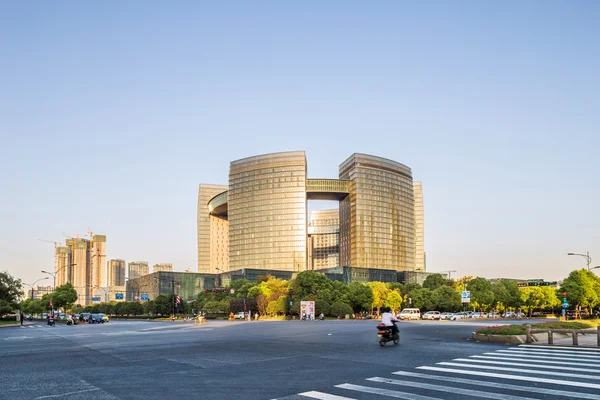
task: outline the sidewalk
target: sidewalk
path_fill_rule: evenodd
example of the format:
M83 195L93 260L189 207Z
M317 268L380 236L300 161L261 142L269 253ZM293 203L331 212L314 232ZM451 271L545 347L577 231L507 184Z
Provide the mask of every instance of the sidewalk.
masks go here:
M595 348L599 349L597 341L597 333L593 333L581 334L578 335L578 345L573 345L573 340L571 334L562 334L554 333L553 344L555 346L567 347L582 348ZM530 344L537 345L541 345L548 346L548 336L545 332L541 334L535 334L533 335L536 340Z
M2 328L19 327L21 326L19 322L18 322L14 324L6 324L0 325L0 329ZM31 325L35 324L33 322L25 321L24 320L23 326L27 325Z

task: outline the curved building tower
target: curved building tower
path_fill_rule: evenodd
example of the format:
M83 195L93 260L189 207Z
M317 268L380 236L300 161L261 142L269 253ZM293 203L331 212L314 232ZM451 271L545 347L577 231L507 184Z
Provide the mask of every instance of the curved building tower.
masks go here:
M306 269L307 216L306 201L306 179L307 169L306 154L302 151L269 154L251 157L231 162L229 174L228 208L229 234L229 270L237 270L242 268L287 271L302 271Z
M340 264L346 266L400 271L404 270L413 271L415 264L415 245L413 180L411 169L397 162L376 156L355 153L339 166L339 178L351 181L349 195L340 202Z

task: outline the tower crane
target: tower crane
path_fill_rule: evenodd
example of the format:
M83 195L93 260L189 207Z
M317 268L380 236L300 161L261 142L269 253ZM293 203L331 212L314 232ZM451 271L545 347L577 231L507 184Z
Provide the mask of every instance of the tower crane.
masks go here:
M37 240L49 243L53 243L55 248L58 246L63 245L60 242L52 241L47 240L38 238Z
M451 280L451 273L456 272L458 271L455 270L450 270L446 271L440 271L440 273L448 273L448 279Z

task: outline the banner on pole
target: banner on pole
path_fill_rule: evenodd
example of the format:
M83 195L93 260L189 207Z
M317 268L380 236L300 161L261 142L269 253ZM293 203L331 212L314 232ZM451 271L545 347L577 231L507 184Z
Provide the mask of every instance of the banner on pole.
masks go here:
M314 320L315 318L315 302L313 301L301 301L301 308L300 317L303 319L310 320Z

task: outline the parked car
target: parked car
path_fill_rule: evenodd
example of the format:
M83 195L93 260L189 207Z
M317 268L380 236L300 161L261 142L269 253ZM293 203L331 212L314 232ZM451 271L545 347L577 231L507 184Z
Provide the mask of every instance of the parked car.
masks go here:
M487 318L487 313L483 312L476 312L469 315L469 318Z
M450 316L450 320L454 321L456 320L463 319L467 319L468 317L468 313L466 312L457 312L459 313L455 313L451 318Z
M418 320L421 318L421 314L419 309L417 308L406 308L401 311L397 318L400 320L406 320L404 319L411 320Z
M499 313L495 312L490 312L487 317L490 318L499 318L502 316Z
M81 316L80 320L84 322L89 322L89 319L91 315L91 313L81 313L80 316Z
M441 320L450 320L454 313L446 312L445 312L441 314Z
M422 319L425 320L440 320L441 318L441 313L438 311L429 311L422 315Z
M237 319L245 319L247 315L247 313L246 313L242 311L243 312L239 312L235 314L234 318Z

